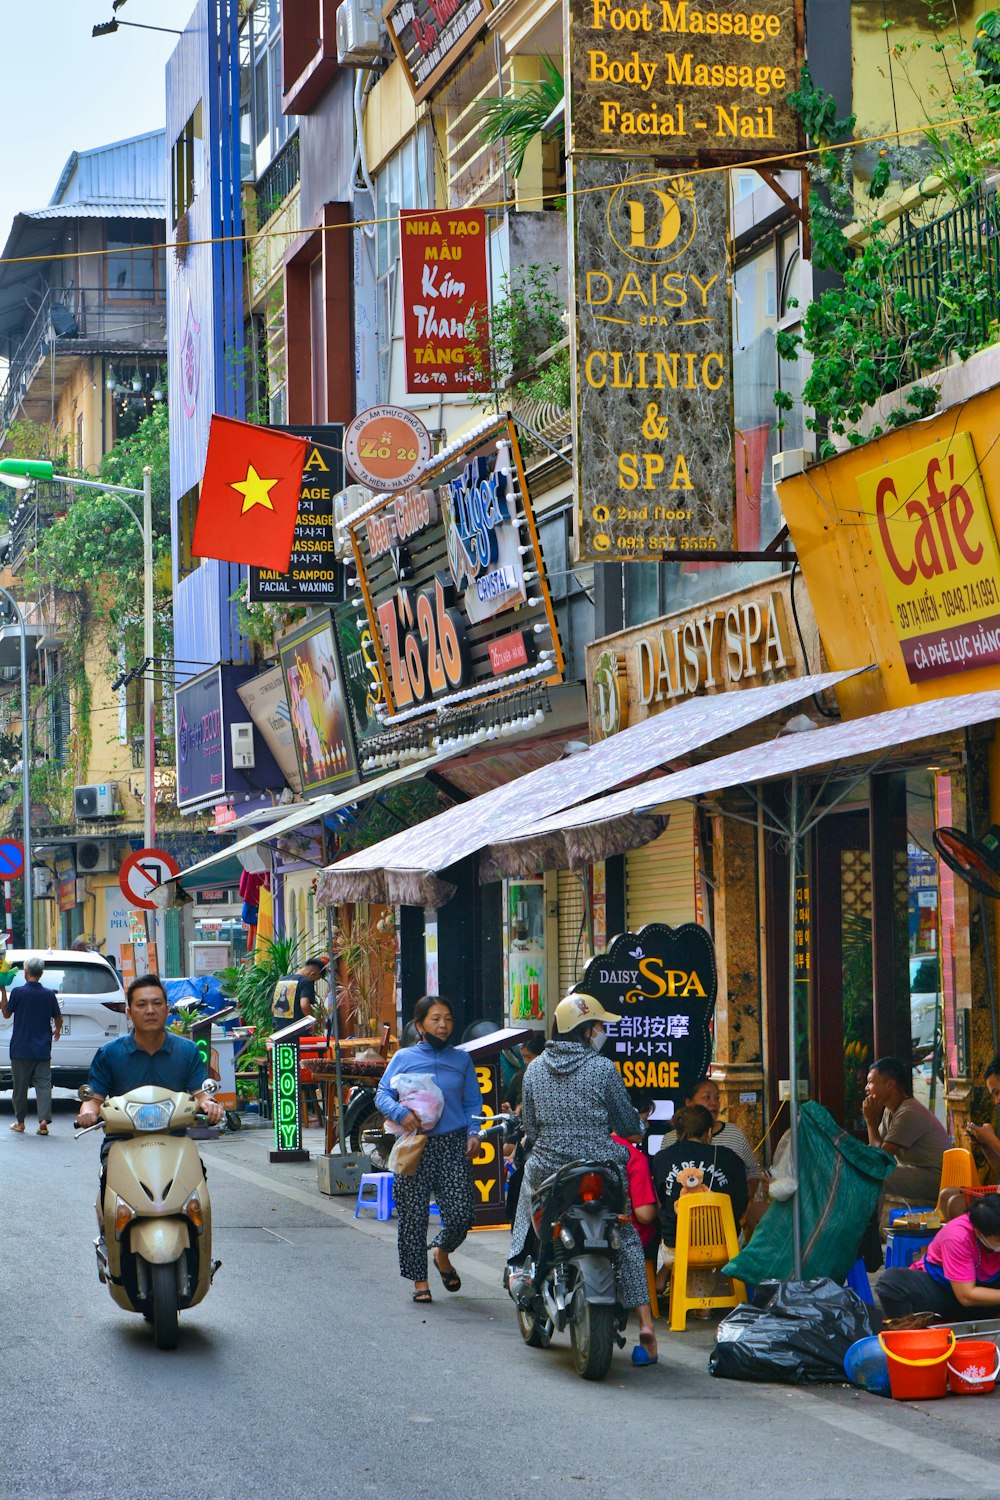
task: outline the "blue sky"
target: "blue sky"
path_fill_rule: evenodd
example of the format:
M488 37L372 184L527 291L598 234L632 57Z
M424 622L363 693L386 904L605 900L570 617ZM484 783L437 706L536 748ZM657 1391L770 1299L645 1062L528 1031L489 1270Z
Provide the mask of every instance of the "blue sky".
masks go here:
M47 205L65 162L73 150L88 149L164 126L164 64L177 42L176 36L122 27L115 34L93 39L92 26L112 18L112 0L8 0L3 4L4 62L0 109L5 145L0 171L0 248L5 244L16 212ZM117 13L119 20L182 29L193 9L193 0L127 0Z

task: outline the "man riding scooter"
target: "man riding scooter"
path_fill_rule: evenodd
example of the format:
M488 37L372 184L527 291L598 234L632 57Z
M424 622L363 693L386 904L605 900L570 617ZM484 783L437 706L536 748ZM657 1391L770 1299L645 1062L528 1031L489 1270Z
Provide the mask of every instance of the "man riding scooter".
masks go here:
M167 997L159 978L146 974L129 985L127 1000L134 1033L104 1045L93 1058L88 1096L76 1119L82 1129L103 1125L102 1172L97 1206L98 1238L95 1242L99 1278L122 1309L139 1312L151 1322L157 1347L172 1350L178 1342L178 1310L195 1306L206 1295L218 1264L211 1259L211 1215L203 1164L186 1130L201 1117L218 1123L225 1111L210 1097L213 1085L205 1081L205 1064L194 1042L166 1031Z
M92 1061L89 1079L91 1095L81 1106L76 1122L79 1129L95 1125L100 1117L100 1107L105 1098L120 1095L145 1085L192 1093L210 1123L219 1123L224 1117L224 1108L201 1090L207 1069L193 1041L166 1031L169 1001L159 976L147 974L132 980L127 991L128 1011L133 1030L131 1034L114 1040L99 1048ZM110 1143L106 1140L102 1146L102 1163L106 1162Z

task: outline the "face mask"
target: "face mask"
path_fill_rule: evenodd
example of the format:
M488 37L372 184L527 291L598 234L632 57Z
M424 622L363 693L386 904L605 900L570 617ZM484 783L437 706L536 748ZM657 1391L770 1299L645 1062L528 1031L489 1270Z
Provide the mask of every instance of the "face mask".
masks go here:
M590 1034L589 1039L589 1045L596 1051L601 1051L604 1045L606 1038L606 1033L603 1027L595 1027Z
M442 1051L450 1044L448 1038L443 1039L428 1032L421 1033L421 1040L425 1042L435 1051Z

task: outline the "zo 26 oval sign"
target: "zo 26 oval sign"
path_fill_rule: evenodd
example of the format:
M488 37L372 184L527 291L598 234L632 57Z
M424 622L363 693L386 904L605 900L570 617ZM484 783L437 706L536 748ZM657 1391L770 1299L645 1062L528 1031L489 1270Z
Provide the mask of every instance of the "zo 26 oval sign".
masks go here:
M430 460L432 449L430 434L420 418L404 407L380 406L367 409L358 415L347 429L344 439L344 457L348 467L357 480L375 490L392 491L406 488L418 478Z

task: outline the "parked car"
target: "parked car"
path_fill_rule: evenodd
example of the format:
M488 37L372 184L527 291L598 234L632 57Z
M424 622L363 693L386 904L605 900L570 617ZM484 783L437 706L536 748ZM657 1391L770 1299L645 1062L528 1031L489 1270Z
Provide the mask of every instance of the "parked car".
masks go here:
M98 953L40 949L34 951L46 963L41 983L56 992L63 1017L62 1035L52 1048L52 1081L58 1087L75 1088L87 1080L91 1061L97 1049L106 1042L126 1033L128 1029L125 993L118 975ZM10 1041L13 1019L0 1018L0 1087L10 1087ZM7 951L7 969L17 971L8 984L8 991L24 982L23 964L33 953L21 948Z

